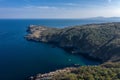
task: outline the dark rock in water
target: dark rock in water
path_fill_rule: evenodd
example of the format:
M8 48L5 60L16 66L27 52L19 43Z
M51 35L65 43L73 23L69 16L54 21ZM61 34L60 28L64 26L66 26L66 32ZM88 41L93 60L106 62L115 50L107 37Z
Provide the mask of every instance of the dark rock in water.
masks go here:
M62 29L46 27L39 26L33 25L30 26L27 31L30 33L25 37L27 40L38 41L48 43L54 44L68 51L69 51L74 54L83 54L87 55L92 58L99 59L104 62L109 61L119 61L120 59L120 23L104 23L100 24L89 24L81 26L77 26L64 28Z

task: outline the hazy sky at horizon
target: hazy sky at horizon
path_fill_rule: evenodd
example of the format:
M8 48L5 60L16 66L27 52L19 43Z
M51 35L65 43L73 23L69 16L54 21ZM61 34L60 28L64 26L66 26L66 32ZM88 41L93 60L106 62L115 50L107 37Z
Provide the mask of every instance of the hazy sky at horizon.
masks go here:
M120 17L120 0L0 0L0 18L81 18L96 17L100 16L107 17Z

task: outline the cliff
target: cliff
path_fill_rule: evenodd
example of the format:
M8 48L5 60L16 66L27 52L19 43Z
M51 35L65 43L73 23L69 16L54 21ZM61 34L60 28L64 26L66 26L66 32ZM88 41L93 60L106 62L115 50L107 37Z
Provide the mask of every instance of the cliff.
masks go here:
M79 54L86 55L92 58L101 60L102 62L111 61L115 61L113 62L120 61L120 23L103 23L101 24L90 24L79 26L73 26L65 28L60 29L58 28L42 27L44 26L31 25L27 30L29 34L26 36L24 37L28 40L36 41L41 42L50 43L62 48L68 51L69 51L74 54Z

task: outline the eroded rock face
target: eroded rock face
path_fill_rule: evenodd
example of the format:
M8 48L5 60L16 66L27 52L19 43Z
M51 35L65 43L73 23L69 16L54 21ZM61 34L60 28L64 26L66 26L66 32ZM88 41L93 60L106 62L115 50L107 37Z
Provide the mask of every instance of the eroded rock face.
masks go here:
M103 62L108 61L120 61L120 23L105 23L101 24L89 24L81 26L77 26L64 28L63 29L53 28L39 26L33 25L31 25L28 29L29 34L26 37L27 40L40 41L40 42L53 43L57 45L58 46L71 51L72 53L83 54L89 55L90 57L99 59L103 61Z

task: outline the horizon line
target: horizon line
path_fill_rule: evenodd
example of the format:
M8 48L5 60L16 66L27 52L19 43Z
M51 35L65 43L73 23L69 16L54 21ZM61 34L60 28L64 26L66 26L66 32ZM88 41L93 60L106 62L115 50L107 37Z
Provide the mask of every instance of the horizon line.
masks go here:
M98 16L94 17L90 17L82 18L0 18L1 19L88 19L101 18L120 18L120 16L116 17L117 16L110 17Z

